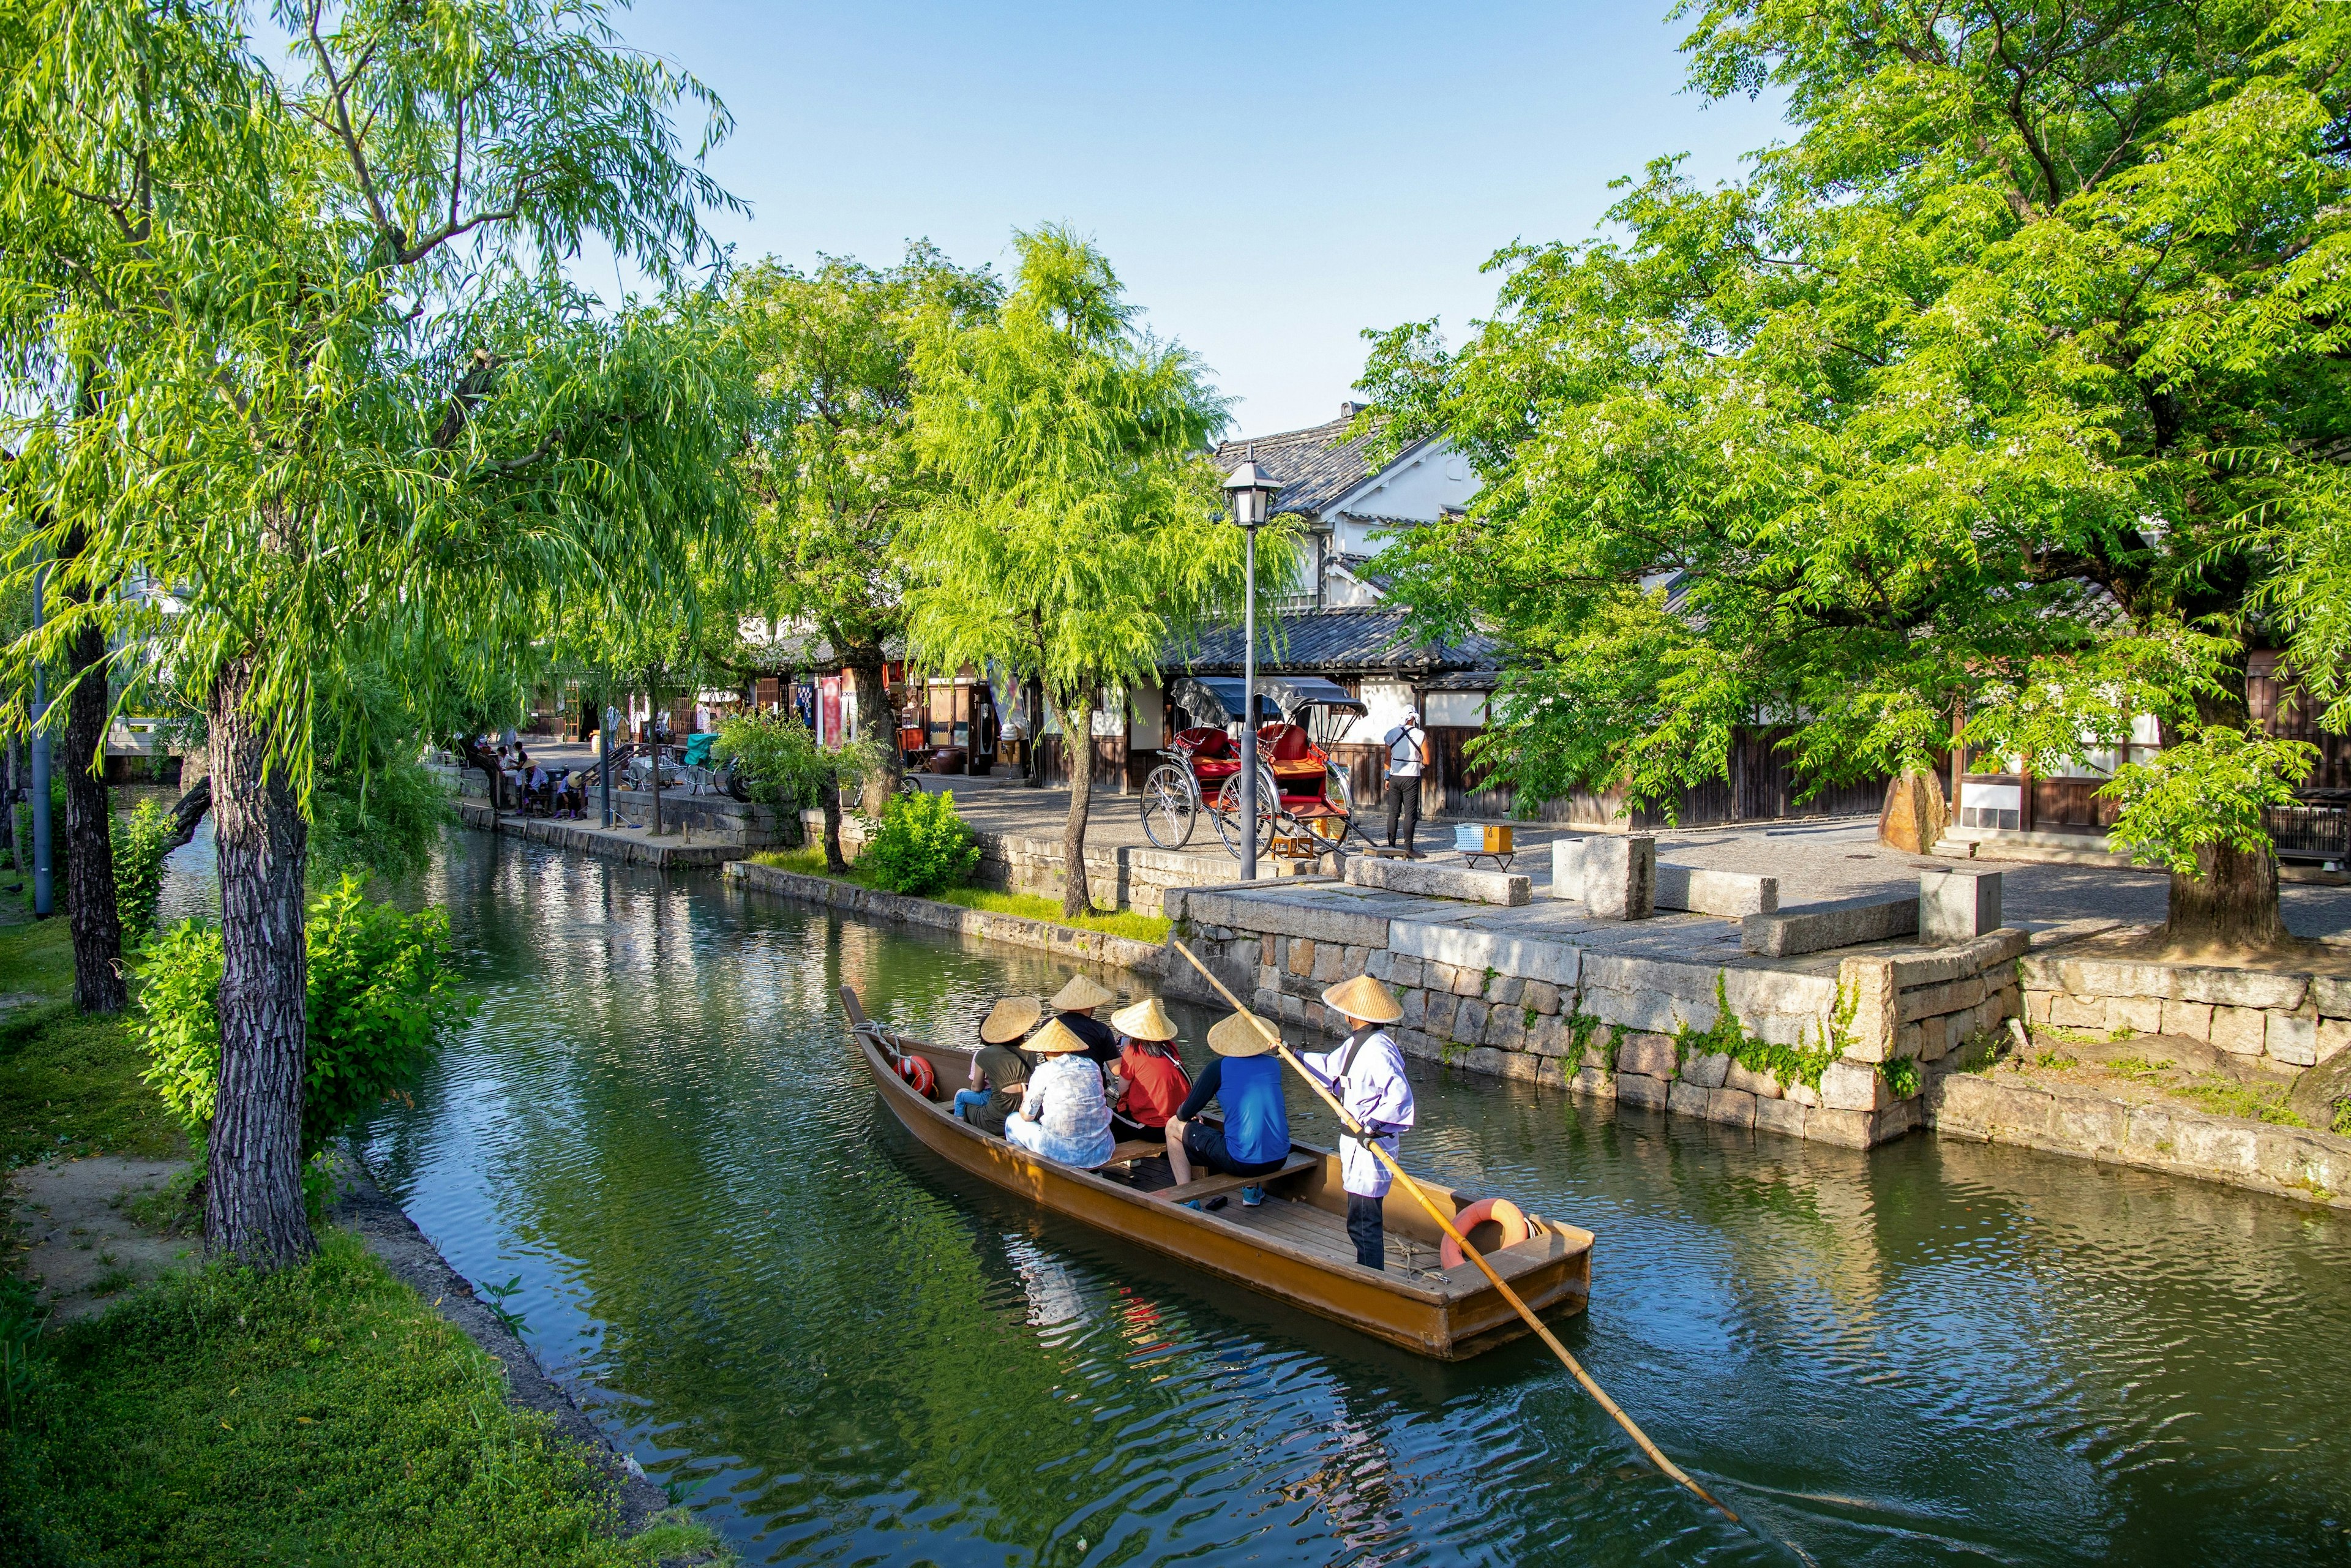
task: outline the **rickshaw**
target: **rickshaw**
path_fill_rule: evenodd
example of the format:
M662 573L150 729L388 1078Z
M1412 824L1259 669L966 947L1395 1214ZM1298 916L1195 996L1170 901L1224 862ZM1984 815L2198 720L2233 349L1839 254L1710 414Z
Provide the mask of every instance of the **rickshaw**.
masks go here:
M1315 838L1335 845L1353 827L1352 794L1346 771L1330 751L1366 706L1334 683L1317 676L1260 676L1258 685L1258 841L1262 851L1278 836ZM1244 699L1244 682L1233 677L1184 677L1170 689L1171 703L1195 722L1172 735L1144 782L1140 804L1146 835L1159 849L1176 850L1187 845L1204 810L1228 850L1238 859L1242 852L1240 751L1238 733Z

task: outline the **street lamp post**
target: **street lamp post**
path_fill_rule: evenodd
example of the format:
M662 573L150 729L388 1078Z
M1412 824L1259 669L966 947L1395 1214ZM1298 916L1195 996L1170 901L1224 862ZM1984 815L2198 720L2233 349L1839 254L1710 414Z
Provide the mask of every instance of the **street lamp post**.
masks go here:
M1258 862L1258 785L1257 716L1255 698L1255 533L1270 517L1272 499L1281 486L1256 465L1251 447L1223 486L1231 498L1234 518L1245 534L1245 601L1244 707L1241 743L1241 829L1247 843L1243 852L1242 880L1256 881Z

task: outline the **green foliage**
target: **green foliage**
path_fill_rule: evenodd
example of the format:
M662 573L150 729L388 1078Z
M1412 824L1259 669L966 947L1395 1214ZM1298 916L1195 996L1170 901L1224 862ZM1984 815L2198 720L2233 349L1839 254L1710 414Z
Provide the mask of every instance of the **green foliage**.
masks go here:
M1752 1072L1770 1075L1784 1086L1800 1083L1817 1092L1824 1069L1843 1055L1847 1041L1834 1039L1825 1047L1776 1045L1748 1034L1729 1004L1725 977L1718 973L1716 1021L1704 1030L1696 1030L1685 1020L1677 1020L1673 1035L1677 1070L1689 1055L1724 1054Z
M1877 1071L1896 1099L1907 1099L1918 1093L1920 1084L1920 1071L1915 1058L1896 1057L1879 1062Z
M2160 866L2180 875L2197 875L2199 850L2216 845L2261 854L2270 852L2271 841L2262 823L2262 808L2292 802L2294 787L2309 774L2319 754L2305 742L2272 738L2249 729L2217 725L2194 727L2147 761L2125 764L2099 793L2121 800L2121 809L2109 835L2109 847L2141 865Z
M307 1071L302 1120L302 1154L306 1161L388 1098L414 1085L451 1030L469 1016L476 1003L458 997L446 964L452 952L445 913L434 908L413 915L365 897L359 879L349 875L313 903L308 913L306 1009ZM219 929L191 919L164 933L149 947L136 1026L151 1061L144 1076L193 1137L203 1137L214 1113L220 1054L217 1001L224 952Z
M878 829L868 840L857 863L873 886L893 893L925 895L965 883L977 870L981 852L974 834L956 813L951 790L915 795L893 794L886 802Z
M316 1260L270 1275L218 1265L140 1291L103 1320L77 1323L50 1337L26 1420L4 1441L17 1475L18 1521L48 1536L58 1563L154 1563L205 1568L283 1561L462 1568L643 1568L713 1551L711 1532L667 1515L642 1536L620 1539L609 1486L588 1452L558 1437L548 1416L511 1406L497 1364L370 1256L357 1236L329 1229Z
M2211 1114L2251 1119L2272 1124L2307 1128L2308 1123L2299 1114L2287 1107L2284 1086L2249 1084L2217 1079L2168 1088L2168 1092L2187 1100Z
M1171 925L1164 916L1148 915L1131 910L1096 910L1073 917L1064 915L1060 901L1033 894L1014 894L977 888L952 888L936 894L940 901L964 907L1010 915L1158 945L1165 942Z
M2351 13L2342 6L2266 0L2233 6L2025 4L1866 10L1769 0L1693 0L1689 84L1704 99L1771 89L1787 96L1792 140L1754 155L1743 182L1703 189L1665 158L1624 185L1602 240L1513 246L1495 256L1499 308L1457 348L1419 321L1375 336L1364 383L1379 405L1364 428L1385 445L1443 435L1468 454L1487 482L1463 518L1401 535L1382 562L1428 632L1489 629L1505 643L1505 683L1475 755L1521 803L1622 785L1634 803L1664 803L1726 768L1735 731L1780 726L1794 769L1810 788L1929 765L1964 708L1968 747L2047 765L2113 747L2137 716L2243 726L2246 656L2262 625L2288 631L2297 670L2337 728L2351 724L2351 483L2332 448L2350 420L2351 179L2338 129L2351 111ZM2148 831L2150 845L2226 830L2202 804ZM2212 769L2201 783L2249 808L2263 772Z
M322 772L309 800L310 832L307 873L315 886L329 886L348 873L404 878L423 870L454 813L443 778L413 759L393 758L363 769L335 768Z
M1563 1077L1573 1077L1581 1071L1593 1039L1603 1020L1582 1010L1583 993L1580 988L1573 996L1563 1019L1563 1026L1569 1033L1569 1049L1562 1057L1561 1069ZM1614 1073L1622 1028L1613 1028L1606 1050L1607 1071Z
M820 748L808 727L786 708L731 716L720 722L713 754L737 761L756 802L794 810L816 803L822 789L841 788L875 766L871 748L861 743L838 749Z
M2337 1135L2351 1136L2351 1097L2335 1101L2331 1109L2331 1118L2330 1130Z
M134 946L152 925L164 876L163 861L173 846L177 824L172 813L153 799L142 800L134 811L117 818L111 825L110 840L119 915L125 947Z
M183 1141L172 1118L140 1077L145 1058L126 1021L119 1016L81 1014L72 1006L73 962L68 923L61 918L0 927L0 968L11 988L49 999L14 1009L0 1020L0 1172L43 1158L110 1152L142 1158L169 1158L183 1151Z

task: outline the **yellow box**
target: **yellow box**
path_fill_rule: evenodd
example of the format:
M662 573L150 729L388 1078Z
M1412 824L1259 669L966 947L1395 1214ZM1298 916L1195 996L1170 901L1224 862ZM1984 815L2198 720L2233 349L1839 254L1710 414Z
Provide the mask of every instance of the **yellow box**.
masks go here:
M1510 825L1488 825L1483 828L1483 852L1496 854L1514 853L1513 840L1514 828Z

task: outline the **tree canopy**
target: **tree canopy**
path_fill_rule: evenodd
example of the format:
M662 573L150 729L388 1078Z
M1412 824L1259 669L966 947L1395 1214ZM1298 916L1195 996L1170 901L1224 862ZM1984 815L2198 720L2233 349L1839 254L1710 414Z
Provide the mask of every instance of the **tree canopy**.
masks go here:
M1440 432L1468 449L1489 483L1462 521L1414 533L1391 549L1399 595L1440 626L1475 619L1500 632L1515 661L1481 757L1526 800L1621 783L1650 802L1724 769L1734 727L1782 724L1799 772L1818 784L1927 766L1964 717L1963 743L2050 769L2126 740L2135 716L2156 715L2178 751L2172 780L2241 779L2200 753L2245 758L2247 654L2276 639L2333 727L2351 724L2343 676L2351 570L2337 445L2351 431L2345 375L2348 16L2326 4L1979 1L1939 6L1722 0L1687 6L1690 87L1702 96L1784 91L1795 137L1753 155L1749 178L1704 190L1667 157L1625 185L1603 239L1513 246L1496 256L1500 308L1456 351L1425 321L1376 334L1367 377L1397 439ZM2243 803L2224 788L2190 810L2175 787L2163 810L2126 808L2120 836L2157 858L2231 876L2230 829ZM2252 923L2274 934L2274 880L2250 890ZM2307 767L2304 747L2255 748L2271 768Z

